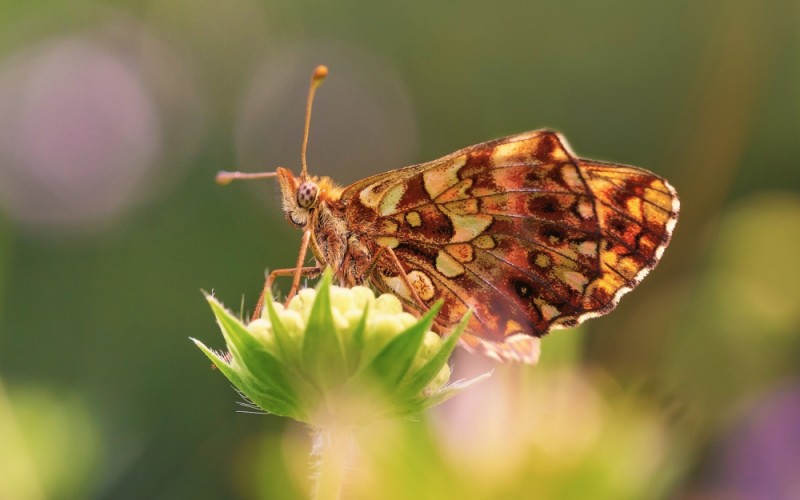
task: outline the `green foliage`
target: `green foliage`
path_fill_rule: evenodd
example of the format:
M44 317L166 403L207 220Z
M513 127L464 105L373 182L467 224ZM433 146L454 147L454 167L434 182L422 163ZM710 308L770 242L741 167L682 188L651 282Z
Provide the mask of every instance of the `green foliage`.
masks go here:
M331 421L343 424L365 423L378 417L417 415L455 395L485 377L446 385L451 370L446 363L465 327L465 321L443 342L430 328L442 304L435 306L419 320L404 312L397 299L388 295L377 298L366 288L345 289L331 286L331 271L326 271L316 290L302 290L286 307L268 300L266 314L269 319L257 318L248 325L244 324L212 297L207 297L224 337L228 350L227 354L217 354L198 341L193 340L230 381L254 404L265 411L317 426L329 425ZM299 330L301 335L291 333L291 329ZM368 350L376 354L369 356L363 353Z

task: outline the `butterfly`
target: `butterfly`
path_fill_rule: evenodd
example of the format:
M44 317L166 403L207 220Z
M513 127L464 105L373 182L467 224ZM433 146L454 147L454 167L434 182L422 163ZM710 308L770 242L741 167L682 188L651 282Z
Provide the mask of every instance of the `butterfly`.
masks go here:
M570 327L613 310L624 294L636 287L661 259L676 225L680 205L675 189L664 179L644 169L576 157L560 133L540 129L469 146L439 159L372 176L346 187L337 186L329 177L308 176L305 155L313 94L328 72L322 65L314 73L308 98L302 154L302 174L298 177L285 168L263 173L219 172L219 183L245 178L278 177L283 208L288 223L304 231L296 267L272 271L264 288L268 291L277 276L294 276L290 297L297 290L301 276L314 276L327 266L333 267L336 282L348 286L366 284L397 296L409 311L424 312L439 300L444 302L433 327L445 335L472 309L461 345L499 360L534 362L538 356L538 338L555 329ZM314 266L303 266L309 248L316 262ZM264 300L263 293L254 314L258 315Z

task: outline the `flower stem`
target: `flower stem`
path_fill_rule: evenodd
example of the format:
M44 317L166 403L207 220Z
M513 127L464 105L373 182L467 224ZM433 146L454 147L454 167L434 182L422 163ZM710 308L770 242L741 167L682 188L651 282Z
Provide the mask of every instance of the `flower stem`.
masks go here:
M318 427L314 429L312 456L316 457L316 464L317 473L311 497L315 500L340 500L346 470L355 445L352 427L342 427L333 425L328 427Z

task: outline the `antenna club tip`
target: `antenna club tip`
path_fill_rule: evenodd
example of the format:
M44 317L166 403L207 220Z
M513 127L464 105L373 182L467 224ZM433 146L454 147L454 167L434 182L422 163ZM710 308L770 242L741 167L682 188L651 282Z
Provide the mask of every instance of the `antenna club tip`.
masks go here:
M327 77L329 71L327 66L323 65L318 65L315 69L312 76L312 80L317 84L321 83L321 81Z
M225 171L221 171L216 174L215 178L215 182L219 185L228 185L233 181L233 177L230 172Z

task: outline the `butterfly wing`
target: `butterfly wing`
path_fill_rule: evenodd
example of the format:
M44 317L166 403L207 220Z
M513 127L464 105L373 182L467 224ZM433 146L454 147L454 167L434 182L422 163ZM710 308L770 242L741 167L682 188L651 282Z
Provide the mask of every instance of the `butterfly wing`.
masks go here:
M674 189L663 179L642 169L579 159L572 154L562 137L552 131L534 131L471 146L435 161L371 177L348 187L342 194L346 215L357 238L392 248L416 292L428 307L441 298L445 303L436 322L444 331L459 321L470 308L473 312L463 343L498 358L534 361L539 352L537 338L554 328L574 326L588 318L605 314L614 308L622 295L636 286L661 257L677 219L679 205ZM409 307L420 308L394 264L387 256L374 267L369 279L377 288L397 294Z

